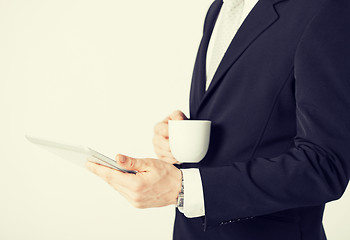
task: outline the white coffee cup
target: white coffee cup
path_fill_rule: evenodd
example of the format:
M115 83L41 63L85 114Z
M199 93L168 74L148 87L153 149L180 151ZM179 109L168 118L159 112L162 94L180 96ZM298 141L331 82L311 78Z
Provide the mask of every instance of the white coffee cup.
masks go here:
M177 161L181 163L197 163L201 161L205 156L208 150L210 137L211 121L203 120L169 120L168 124L169 132L169 140L171 152Z

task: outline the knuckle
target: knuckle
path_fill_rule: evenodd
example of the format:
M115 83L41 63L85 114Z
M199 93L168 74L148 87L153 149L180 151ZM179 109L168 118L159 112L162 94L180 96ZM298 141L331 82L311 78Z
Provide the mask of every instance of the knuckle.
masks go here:
M109 184L111 184L113 180L113 177L109 174L108 173L105 177L106 182Z
M142 199L141 195L137 194L133 197L133 201L136 203L141 204L142 203Z
M131 197L131 201L132 205L136 208L142 208L143 206L143 199L141 195L135 194L135 195Z
M174 115L181 115L182 113L183 112L179 110L175 110L173 114Z
M157 123L154 127L154 132L157 133L159 128L160 123Z
M168 154L172 153L171 152L170 146L169 146L168 142L164 141L163 142L159 144L159 148L160 147L162 151L166 152Z
M177 110L173 112L172 117L177 119L182 118L183 120L183 115L182 111L178 110Z
M132 158L131 157L129 165L131 169L133 169L135 165L135 160L136 159Z
M154 131L155 136L167 136L168 134L168 125L165 123L159 123L155 126Z
M162 136L163 136L167 137L168 135L168 131L167 127L163 126L160 131Z

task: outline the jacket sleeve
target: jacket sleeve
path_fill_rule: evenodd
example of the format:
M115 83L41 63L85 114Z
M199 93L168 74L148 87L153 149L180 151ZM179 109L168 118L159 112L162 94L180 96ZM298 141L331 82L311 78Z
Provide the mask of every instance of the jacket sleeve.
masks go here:
M256 157L248 161L235 161L231 166L200 168L205 202L205 225L206 229L239 219L245 219L293 208L321 205L327 202L340 198L344 192L349 179L350 165L350 34L350 1L336 0L328 3L321 8L305 29L297 48L294 60L294 67L297 133L294 139L294 144L284 153L272 158Z

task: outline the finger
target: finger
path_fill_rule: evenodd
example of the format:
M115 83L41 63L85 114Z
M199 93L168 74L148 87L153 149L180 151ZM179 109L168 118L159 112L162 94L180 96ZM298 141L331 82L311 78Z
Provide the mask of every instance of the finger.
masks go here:
M132 190L140 189L140 186L137 184L138 182L136 178L134 179L123 180L123 177L117 175L116 172L119 172L115 170L110 170L114 172L108 172L108 167L104 167L103 165L96 164L98 163L87 162L86 166L94 173L99 176L104 180L112 187L117 191L129 202L133 205L135 205L135 201L140 196ZM129 174L125 174L123 175L127 175ZM109 176L110 173L110 178Z
M116 158L117 161L120 166L126 169L131 170L135 170L139 172L141 172L147 170L147 166L146 161L145 161L142 159L138 159L130 157L120 154L118 154Z
M164 137L168 137L169 136L168 131L168 124L163 122L161 122L155 125L157 126L154 127L154 131L155 135L159 135Z
M186 120L188 119L185 114L181 111L179 110L177 110L175 111L165 118L162 122L167 123L168 123L169 120Z
M175 111L170 115L170 120L187 120L187 118L183 112L179 110Z
M155 148L155 153L156 153L158 157L163 158L173 158L173 154L172 156L171 152L165 151L158 148Z
M155 135L153 139L153 144L155 148L159 148L163 150L164 151L166 151L170 152L171 151L170 146L169 140L167 138L157 135Z
M86 164L86 167L92 172L96 175L100 177L108 183L111 184L113 180L114 171L115 173L116 171L117 170L112 170L111 168L101 165L100 164L88 161Z
M99 164L91 162L87 162L86 165L88 169L96 175L100 177L109 184L113 186L116 190L123 192L126 192L123 189L133 186L137 183L136 175L135 174L131 174L125 173L119 171Z
M173 164L178 164L179 162L173 157L164 157L159 159L161 160L168 163Z
M162 123L163 123L167 124L169 120L171 120L170 114L169 116L168 116L164 119L163 119Z

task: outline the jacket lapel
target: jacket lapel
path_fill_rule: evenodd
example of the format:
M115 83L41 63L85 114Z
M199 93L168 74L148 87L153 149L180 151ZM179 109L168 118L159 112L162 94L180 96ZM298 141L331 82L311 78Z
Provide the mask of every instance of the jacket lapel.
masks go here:
M215 25L216 20L219 13L222 5L222 1L215 1L211 6L208 11L204 26L203 36L199 47L193 72L191 87L190 100L190 118L195 118L195 113L199 106L202 100L205 93L206 77L206 55L211 35L212 32Z
M205 62L198 68L205 72L204 73L201 78L204 83L200 86L203 92L201 100L197 106L195 115L196 115L205 102L215 90L219 84L222 80L225 74L229 69L249 46L258 36L272 25L278 19L278 15L274 7L275 4L285 0L259 0L259 1L250 13L241 26L237 32L222 60L219 66L207 91L205 93L205 83L206 79L205 70L206 66L205 63L206 55L208 44L206 44L206 47L201 49L202 53L201 53L203 61ZM209 44L210 35L207 40Z

